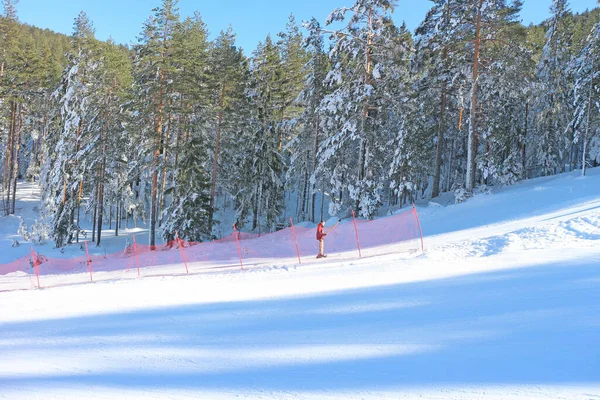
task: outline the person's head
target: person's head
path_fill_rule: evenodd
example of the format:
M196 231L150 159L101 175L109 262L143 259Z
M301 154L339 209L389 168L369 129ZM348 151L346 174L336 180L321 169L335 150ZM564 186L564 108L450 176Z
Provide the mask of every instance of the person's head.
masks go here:
M322 219L320 223L323 227L325 225L325 221L323 220Z

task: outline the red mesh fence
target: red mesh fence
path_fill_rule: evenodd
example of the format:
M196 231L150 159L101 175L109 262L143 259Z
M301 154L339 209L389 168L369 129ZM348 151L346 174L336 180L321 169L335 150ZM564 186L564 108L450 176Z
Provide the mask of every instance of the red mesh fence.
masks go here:
M88 255L86 242L86 255L74 258L49 258L39 254L26 256L7 264L0 264L0 290L12 290L38 286L44 287L78 283L83 281L192 273L231 268L248 268L259 265L288 264L315 262L319 244L316 238L316 229L291 225L287 228L262 235L237 231L221 239L208 242L189 242L178 239L155 247L137 243L134 236L132 243L123 251L106 255ZM349 259L387 253L416 251L423 248L422 235L416 208L395 215L370 221L350 218L330 227L325 227L326 236L324 244L325 254L332 258ZM60 276L60 279L49 279L49 276Z

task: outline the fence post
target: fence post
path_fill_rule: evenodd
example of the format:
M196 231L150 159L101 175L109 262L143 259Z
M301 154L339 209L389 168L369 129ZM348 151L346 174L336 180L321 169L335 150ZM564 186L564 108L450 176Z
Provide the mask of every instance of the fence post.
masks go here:
M86 239L85 244L86 250L87 264L90 274L90 281L93 281L92 273L91 260L89 255L88 244L87 240Z
M33 249L33 247L31 247L32 260L34 267L34 269L37 279L38 288L40 288L39 273L39 267L37 261L37 257Z
M176 239L181 255L182 258L186 269L186 273L189 273L188 266L185 258L183 249L180 238L179 239L178 233L176 230Z
M233 226L234 234L236 242L238 253L240 261L241 269L244 269L242 259L241 250L238 237L238 232L234 222Z
M421 241L421 244L422 252L424 252L424 246L423 239L422 230L419 218L414 203L412 203L413 210L413 215L415 216L419 230L420 237Z
M301 260L300 256L299 247L297 239L297 235L296 235L294 226L293 221L293 220L290 216L290 221L291 227L293 234L296 246L297 253L299 264L301 264Z
M357 227L356 219L355 218L355 214L354 210L352 210L352 214L355 231L356 235L357 245L358 246L359 258L361 258L361 253L360 246L359 235Z
M140 269L138 255L137 250L137 246L134 233L133 235L132 233L134 251L135 255L138 277L140 276Z

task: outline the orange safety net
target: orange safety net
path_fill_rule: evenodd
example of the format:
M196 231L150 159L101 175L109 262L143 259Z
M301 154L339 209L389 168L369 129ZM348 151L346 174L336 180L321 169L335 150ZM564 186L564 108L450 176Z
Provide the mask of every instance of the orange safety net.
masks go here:
M319 243L316 239L316 228L291 226L275 232L262 234L235 232L221 239L207 242L190 242L178 239L155 247L138 243L134 236L132 243L123 251L105 255L85 255L74 258L51 258L38 254L26 256L7 264L0 264L0 291L39 286L43 287L102 280L204 272L213 270L249 268L261 266L285 265L314 262ZM333 227L324 227L329 232L324 240L325 254L341 260L400 252L411 252L423 250L422 234L415 207L409 210L387 217L374 220L345 220ZM48 276L60 276L61 279L47 280Z

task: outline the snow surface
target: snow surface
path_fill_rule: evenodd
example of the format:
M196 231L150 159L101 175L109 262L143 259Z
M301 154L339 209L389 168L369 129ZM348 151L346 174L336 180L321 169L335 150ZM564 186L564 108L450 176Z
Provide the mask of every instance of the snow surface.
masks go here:
M327 259L298 263L292 259L268 259L244 271L234 269L175 274L180 266L163 266L164 272L141 277L125 276L122 269L102 272L102 279L86 283L70 283L65 276L43 276L56 284L51 287L14 290L11 281L31 278L16 272L0 276L0 340L0 399L391 399L600 399L600 168L581 178L578 172L526 181L488 195L479 195L459 205L418 207L425 238L425 253L390 252L389 245L360 259L331 254ZM29 252L29 246L10 247L18 225L18 217L0 217L0 264L12 261ZM35 218L36 193L32 185L20 184L18 208L28 224ZM106 245L122 251L125 239L106 236ZM81 255L77 245L61 256ZM48 246L43 250L53 257L62 254Z

